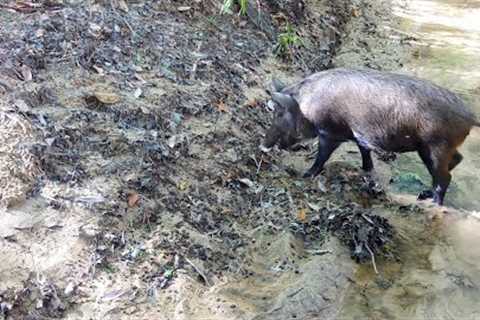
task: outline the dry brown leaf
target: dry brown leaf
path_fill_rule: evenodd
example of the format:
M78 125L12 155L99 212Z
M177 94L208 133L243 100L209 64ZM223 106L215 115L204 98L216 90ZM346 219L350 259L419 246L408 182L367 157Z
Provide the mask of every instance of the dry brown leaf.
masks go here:
M41 28L39 29L35 32L35 36L38 37L43 37L45 33L45 29Z
M180 191L184 191L188 189L190 185L188 181L180 181L177 186L177 187Z
M119 9L125 12L126 13L128 13L129 9L128 5L127 4L124 0L118 0L118 5Z
M104 71L101 67L94 65L92 67L98 74L103 75L104 73Z
M128 195L128 205L129 207L133 207L137 205L140 199L140 196L136 193L132 193Z
M222 101L221 101L216 105L219 111L223 112L227 112L228 110L228 109L224 102Z
M21 99L17 99L16 101L15 99L14 105L18 107L19 111L27 113L25 112L27 112L31 110L31 108L25 101Z
M90 23L89 26L89 33L95 37L97 38L101 36L102 32L102 26L99 25L95 23Z
M247 107L249 107L254 108L258 106L258 100L256 99L254 99L252 100L247 103Z
M98 91L94 93L95 97L101 102L105 104L114 104L119 102L120 101L120 97L116 94L111 92L99 91Z
M24 81L31 81L33 77L32 76L31 68L26 65L22 65L21 69L21 73Z
M142 94L143 92L141 88L137 88L134 93L134 95L133 93L134 97L138 99Z
M301 209L297 212L297 219L302 222L306 222L306 209L303 208Z

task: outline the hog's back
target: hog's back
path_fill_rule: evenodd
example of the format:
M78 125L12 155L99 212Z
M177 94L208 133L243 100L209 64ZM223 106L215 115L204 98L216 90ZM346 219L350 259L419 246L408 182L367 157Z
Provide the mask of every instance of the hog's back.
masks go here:
M331 69L311 76L289 88L299 103L302 112L308 120L312 121L318 129L334 132L341 139L355 138L369 145L392 151L404 151L415 150L419 143L429 143L435 140L443 140L451 145L465 138L476 120L475 116L459 97L450 91L427 81L404 75L374 71L339 69Z

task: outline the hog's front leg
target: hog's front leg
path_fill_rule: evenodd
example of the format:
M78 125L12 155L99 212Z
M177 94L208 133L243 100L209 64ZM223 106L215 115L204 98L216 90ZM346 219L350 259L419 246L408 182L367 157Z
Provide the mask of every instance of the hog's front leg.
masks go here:
M358 147L360 151L362 159L362 169L367 172L371 171L373 168L373 161L371 157L371 150L362 146L359 144L358 143Z
M314 163L310 169L303 175L304 178L313 177L317 176L323 169L325 162L329 159L331 155L339 146L340 142L330 139L326 136L319 136L318 150L316 158Z

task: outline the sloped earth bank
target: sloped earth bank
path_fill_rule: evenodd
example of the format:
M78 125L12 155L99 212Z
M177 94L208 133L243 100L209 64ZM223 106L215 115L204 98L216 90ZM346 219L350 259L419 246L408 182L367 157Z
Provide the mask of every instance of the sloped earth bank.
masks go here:
M261 15L251 6L247 18L218 14L221 4L214 1L13 1L0 5L0 132L4 141L0 154L0 200L4 208L0 214L0 316L6 319L348 319L360 316L400 318L422 310L415 305L423 300L440 307L426 275L437 280L434 289L475 299L479 284L446 252L435 252L436 264L431 261L436 242L441 240L444 213L412 204L412 198L397 198L384 191L390 179L388 165L377 161L377 176L369 178L358 169L359 155L347 144L328 165L323 175L314 181L300 178L315 147L296 154L276 151L271 155L260 154L257 147L270 118L264 88L273 75L289 82L311 72L338 65L366 66L383 69L397 69L403 62L402 40L392 40L383 26L394 24L389 15L390 4L373 1L261 1ZM276 37L288 21L297 28L305 46L292 50L293 62L284 62L272 54ZM459 241L465 252L472 243ZM464 234L451 229L452 237ZM460 307L453 312L466 312Z

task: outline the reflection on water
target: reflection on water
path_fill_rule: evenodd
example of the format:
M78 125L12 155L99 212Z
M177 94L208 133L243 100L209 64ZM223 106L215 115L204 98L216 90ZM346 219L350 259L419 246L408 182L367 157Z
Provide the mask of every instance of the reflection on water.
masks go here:
M470 217L456 221L449 226L447 230L452 242L456 247L456 254L459 260L465 266L480 274L480 251L478 248L480 244L480 221L475 218L470 216ZM475 278L476 285L480 287L480 278Z
M446 205L454 208L445 213L434 207L429 209L430 217L419 215L387 217L397 230L399 261L378 261L379 275L375 275L370 265L362 266L357 273L353 287L342 310L340 319L480 319L480 213L480 128L475 128L460 150L466 159L453 171L453 182L446 199ZM460 94L470 103L478 115L480 115L480 0L429 1L413 0L406 5L396 3L394 13L403 20L400 32L415 36L416 57L406 66L404 72L431 80ZM412 173L418 175L426 183L430 184L430 177L416 154L401 156L394 166L399 174ZM399 201L414 202L413 192L408 196L400 196Z

